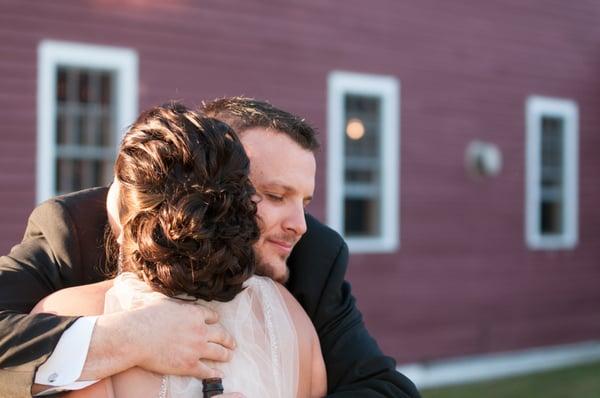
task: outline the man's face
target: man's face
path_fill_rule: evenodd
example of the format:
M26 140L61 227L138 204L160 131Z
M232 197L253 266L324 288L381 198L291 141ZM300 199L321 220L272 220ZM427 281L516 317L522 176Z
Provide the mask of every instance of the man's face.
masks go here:
M257 191L260 200L257 205L257 211L261 233L259 240L254 246L258 261L257 274L267 276L281 283L286 281L289 273L286 261L293 247L307 230L303 209L311 201L314 191L316 167L316 161L313 153L301 147L284 133L270 131L263 128L248 129L241 134L241 141L250 159L250 178Z

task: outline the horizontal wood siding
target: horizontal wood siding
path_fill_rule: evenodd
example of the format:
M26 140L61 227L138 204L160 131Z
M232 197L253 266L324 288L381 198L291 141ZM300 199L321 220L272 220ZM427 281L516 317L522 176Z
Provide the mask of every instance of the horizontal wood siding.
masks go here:
M555 0L434 1L404 2L389 0L335 2L318 0L283 2L177 0L168 2L125 0L116 3L108 0L66 1L0 0L0 114L2 123L0 153L0 251L5 254L21 237L27 216L35 204L37 46L43 38L127 47L139 52L139 109L177 98L191 105L216 96L242 94L263 98L307 117L319 130L326 147L326 77L332 69L397 76L401 83L400 250L390 255L353 255L348 275L366 322L385 352L404 362L596 339L600 336L600 145L600 3L590 0L567 2ZM536 252L526 249L524 235L525 99L531 94L575 99L580 109L579 245L572 251ZM499 177L481 181L472 180L464 170L464 152L470 140L490 140L501 149L505 164ZM325 220L325 149L319 154L316 198L309 210Z

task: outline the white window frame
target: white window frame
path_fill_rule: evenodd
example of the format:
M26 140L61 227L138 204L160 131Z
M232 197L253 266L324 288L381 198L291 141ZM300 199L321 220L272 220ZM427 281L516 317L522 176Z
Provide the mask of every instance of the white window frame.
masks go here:
M55 174L56 144L56 74L58 66L62 66L109 70L115 73L115 102L114 107L117 111L115 115L116 153L120 136L127 126L134 121L138 111L138 55L133 49L108 46L104 46L48 40L43 40L38 47L37 135L37 153L36 196L37 204L55 195L56 178Z
M350 250L358 253L393 252L399 248L399 193L398 180L399 176L400 136L400 83L396 77L336 71L329 73L328 88L327 154L328 158L327 169L327 223L343 235L344 227L344 146L345 122L344 99L347 94L367 95L381 97L381 107L382 127L380 143L380 151L382 158L380 226L382 233L377 237L345 237Z
M578 238L578 107L574 101L564 99L532 96L527 99L526 106L526 214L526 241L528 248L536 250L550 250L571 249L576 246ZM563 188L564 207L563 216L563 233L558 235L543 235L540 230L540 213L539 206L541 198L540 180L541 166L541 121L543 116L559 117L564 121L563 148L564 161L563 176L564 183Z

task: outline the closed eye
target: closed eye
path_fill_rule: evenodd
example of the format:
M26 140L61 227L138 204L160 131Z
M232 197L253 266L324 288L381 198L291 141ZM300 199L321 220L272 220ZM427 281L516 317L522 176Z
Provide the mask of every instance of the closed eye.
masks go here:
M281 195L270 193L266 193L265 195L269 200L276 201L276 202L283 201L283 196Z

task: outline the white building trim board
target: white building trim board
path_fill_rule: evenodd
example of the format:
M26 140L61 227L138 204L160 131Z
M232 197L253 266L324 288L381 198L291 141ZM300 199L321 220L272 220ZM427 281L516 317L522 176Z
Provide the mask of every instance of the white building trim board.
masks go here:
M600 341L590 341L582 343L495 354L468 357L399 366L397 370L409 378L420 389L440 387L449 385L466 384L545 371L600 361Z
M138 59L137 54L133 49L48 40L43 40L38 47L37 136L36 202L38 203L54 195L55 180L56 136L55 116L56 112L56 73L58 66L67 66L111 70L115 72L115 101L116 118L115 122L117 138L115 142L119 142L118 136L124 132L127 126L135 120L138 110Z

